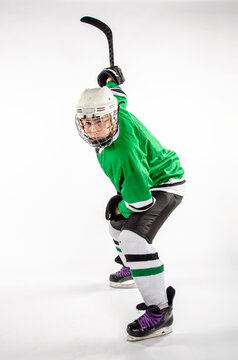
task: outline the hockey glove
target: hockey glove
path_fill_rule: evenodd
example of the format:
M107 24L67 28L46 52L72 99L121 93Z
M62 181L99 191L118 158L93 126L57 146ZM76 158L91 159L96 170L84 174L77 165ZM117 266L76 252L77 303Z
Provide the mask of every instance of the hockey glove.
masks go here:
M107 205L106 208L105 214L106 220L119 220L124 219L123 215L116 215L115 213L115 209L116 207L122 199L122 196L120 195L115 195L109 200Z
M109 77L111 77L116 84L119 85L123 83L124 83L125 80L123 74L121 70L118 66L114 66L112 67L106 68L98 75L97 80L100 87L102 87L106 85L106 82Z

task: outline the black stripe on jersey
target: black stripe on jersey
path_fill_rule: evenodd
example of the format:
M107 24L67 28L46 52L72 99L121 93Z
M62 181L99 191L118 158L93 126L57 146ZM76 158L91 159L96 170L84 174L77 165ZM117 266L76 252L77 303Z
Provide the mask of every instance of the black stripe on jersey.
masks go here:
M119 245L119 242L115 240L113 240L116 245Z
M135 211L145 211L152 207L154 205L155 201L155 200L153 197L151 203L145 206L141 207L137 207L130 204L129 203L129 207L133 209Z
M125 94L126 95L124 91L120 88L110 88L111 91L113 91Z
M186 181L187 180L182 180L184 181L173 183L168 184L164 184L154 187L153 187L149 190L152 190L158 188L162 188L175 186L184 184Z
M118 104L119 108L121 104L126 102L124 101L122 101Z
M120 90L122 89L114 88L110 88L110 89L114 95L127 97L127 96L124 91Z
M148 261L155 260L159 259L157 251L156 253L151 254L147 254L131 255L125 255L127 263L128 262L135 262Z

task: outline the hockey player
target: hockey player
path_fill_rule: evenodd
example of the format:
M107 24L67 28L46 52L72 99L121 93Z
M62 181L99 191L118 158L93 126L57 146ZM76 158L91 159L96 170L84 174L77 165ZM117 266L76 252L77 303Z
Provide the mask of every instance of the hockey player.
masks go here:
M86 89L82 94L77 105L75 121L80 136L95 149L97 158L103 170L112 182L117 192L108 202L106 210L106 218L111 221L109 231L114 241L118 254L116 261L122 265L121 270L110 276L110 285L114 287L128 287L134 285L128 282L134 281L144 301L142 304L137 305L137 309L145 311L143 315L127 326L128 340L133 341L166 334L172 331L171 325L173 321L172 306L175 290L171 287L165 289L164 266L155 248L152 244L154 237L162 225L175 208L180 204L184 194L185 176L177 154L173 151L165 149L151 133L136 117L126 110L127 102L126 93L118 86L124 82L124 78L120 68L115 66L103 70L98 76L98 83L101 88Z

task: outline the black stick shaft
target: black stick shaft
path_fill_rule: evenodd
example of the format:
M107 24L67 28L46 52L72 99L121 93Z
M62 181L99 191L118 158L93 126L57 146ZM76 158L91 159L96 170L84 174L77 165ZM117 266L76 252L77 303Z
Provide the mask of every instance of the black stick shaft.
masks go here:
M94 26L102 31L106 36L108 41L109 51L109 55L110 67L114 66L114 60L113 41L113 37L111 29L106 24L99 20L88 16L86 16L80 19L81 22L87 23Z

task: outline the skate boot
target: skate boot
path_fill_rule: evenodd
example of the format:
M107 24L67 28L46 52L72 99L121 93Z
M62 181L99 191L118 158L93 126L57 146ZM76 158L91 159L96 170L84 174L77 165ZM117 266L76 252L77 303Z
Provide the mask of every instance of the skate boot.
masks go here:
M111 274L109 280L110 280L109 284L111 287L118 288L132 288L136 287L136 286L130 271L130 268L126 267L123 266L120 271L119 271L115 273Z
M173 331L171 326L173 322L172 305L173 299L175 294L175 290L171 287L167 288L168 303L168 307L161 309L155 305L148 306L144 303L137 305L137 310L146 310L144 314L133 322L128 325L127 328L128 335L127 340L130 341L136 341L168 334Z

